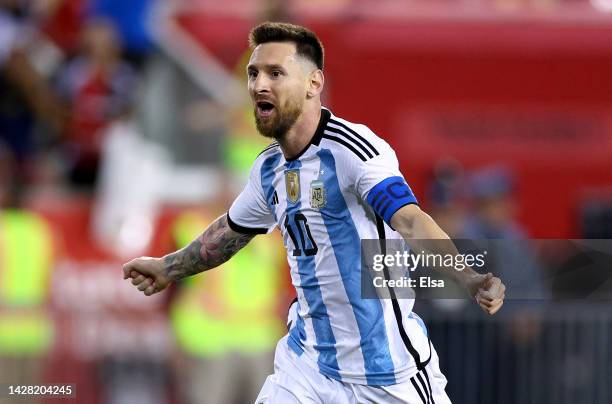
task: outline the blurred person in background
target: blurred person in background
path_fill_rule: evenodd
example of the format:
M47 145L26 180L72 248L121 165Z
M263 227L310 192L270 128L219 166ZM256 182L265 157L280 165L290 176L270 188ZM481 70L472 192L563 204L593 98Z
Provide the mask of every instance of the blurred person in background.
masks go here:
M105 132L113 121L125 118L132 110L136 87L136 77L131 66L121 58L121 44L114 25L106 19L93 19L86 22L83 28L81 40L81 49L77 56L68 62L59 74L57 88L69 114L65 127L65 145L70 182L74 185L89 188L95 184L99 165L100 151Z
M467 186L469 190L471 210L464 232L466 237L475 240L492 239L492 243L487 245L487 269L502 277L506 283L510 298L503 313L499 317L505 330L499 345L496 350L502 372L505 376L508 385L517 387L505 393L504 401L498 404L523 402L528 391L533 384L544 383L544 380L532 380L526 375L525 368L529 369L538 364L528 361L540 345L543 329L542 317L544 300L550 297L549 291L544 282L544 273L531 244L526 240L529 235L517 219L517 205L515 199L516 180L510 168L499 166L491 166L479 169L469 173ZM541 373L534 373L535 377L542 377Z
M464 232L468 215L465 197L465 188L466 182L463 168L459 162L450 158L444 158L437 162L434 167L432 183L428 186L429 206L429 212L438 225L454 240L465 238ZM455 294L460 296L459 286L454 284L451 278L445 274L441 274L441 278L447 280L444 290L426 289L422 291L422 295L427 295L430 299L417 301L417 305L424 306L433 305L439 310L451 312L462 309L470 302L460 299L447 299L450 290L456 290Z
M487 262L493 265L494 269L508 280L508 288L523 292L522 297L540 299L547 296L543 280L542 269L538 266L534 251L526 241L528 234L518 220L517 215L517 205L515 199L515 178L512 172L507 167L493 166L483 168L470 173L467 186L469 190L471 208L463 231L464 237L475 240L499 240L490 246L495 247L489 254ZM512 311L508 309L506 313Z
M432 326L432 338L443 343L447 359L447 373L450 391L460 392L470 397L478 397L480 393L478 385L461 385L457 382L466 370L453 364L462 363L466 358L481 357L484 349L488 362L497 363L496 374L488 374L488 369L473 368L474 377L490 378L493 383L498 376L504 379L503 384L492 385L492 389L498 392L496 404L526 403L526 394L537 384L544 384L541 372L521 373L521 369L533 370L536 365L528 359L541 345L543 328L541 300L547 297L543 279L543 275L534 252L526 240L527 234L517 217L514 175L510 169L502 166L491 166L473 170L465 170L454 160L442 160L434 168L434 179L429 189L432 217L461 245L471 249L474 245L487 251L486 270L492 272L504 280L508 291L504 309L492 322L487 322L484 327L500 328L499 338L493 346L465 343L462 338L448 337L466 335L475 325L457 320L463 316L473 323L478 314L466 300L450 299L445 298L445 292L429 291L431 299L427 301L419 301L420 306L435 306L434 315L442 315ZM446 333L447 339L438 339ZM481 370L486 374L478 375Z
M62 54L63 58L70 57L78 52L80 35L85 19L85 10L90 0L34 0L39 4L45 6L45 17L41 22L41 29Z
M48 223L40 216L23 208L18 194L14 192L15 171L19 168L9 148L0 143L0 383L35 385L43 382L44 361L53 344L54 330L52 319L48 311L49 282L53 263L53 237ZM35 397L28 397L30 403L38 402ZM8 402L0 398L0 403Z
M201 277L185 279L177 284L177 291L170 310L171 321L180 355L178 374L178 386L186 403L227 404L253 402L267 375L271 373L274 348L284 329L279 308L285 306L283 270L285 266L281 239L277 233L272 233L273 237L257 238L220 267L221 271L212 271ZM172 237L179 249L186 246L200 233L201 229L221 214L234 194L226 190L215 200L198 210L187 210L178 215L172 227Z
M57 137L61 129L63 115L57 98L48 83L48 77L55 61L52 46L39 30L39 13L43 13L42 7L34 7L38 2L14 0L0 0L0 139L13 155L17 169L13 174L16 178L12 185L17 189L21 189L34 175L34 160L42 145Z
M508 279L508 288L522 292L522 298L542 299L547 296L543 280L542 270L537 263L536 257L532 247L526 241L528 235L526 231L517 219L517 205L515 201L515 177L507 167L493 166L476 170L469 175L468 186L470 198L471 210L463 233L466 238L477 240L499 240L493 243L487 262L491 264L496 272ZM513 311L508 307L506 314Z
M120 39L123 46L123 55L128 62L138 70L147 61L150 54L154 49L153 41L148 25L150 12L154 7L158 0L88 0L84 8L86 14L91 18L101 18L112 22Z
M527 237L527 233L516 219L517 207L514 197L514 177L509 169L502 167L494 166L480 169L470 173L468 183L471 206L471 213L464 230L466 237L474 239L523 239Z
M429 188L430 206L431 215L445 232L452 238L463 238L465 229L467 216L467 208L465 198L465 181L463 169L457 161L453 160L442 160L435 165L434 170L434 178Z

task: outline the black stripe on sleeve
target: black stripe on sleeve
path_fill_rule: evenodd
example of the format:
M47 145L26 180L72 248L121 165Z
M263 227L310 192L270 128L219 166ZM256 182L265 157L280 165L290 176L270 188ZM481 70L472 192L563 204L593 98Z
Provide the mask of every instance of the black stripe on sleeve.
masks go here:
M421 391L418 385L414 379L414 377L413 377L409 379L420 397L423 403L423 404L427 404L425 397Z
M230 217L228 211L227 216L228 224L230 228L234 231L238 233L245 234L266 234L268 231L268 229L262 228L251 228L242 226L234 222Z
M372 153L362 144L354 139L348 132L342 129L339 129L328 126L325 130L344 137L346 139L351 142L355 145L359 147L369 158L373 157Z
M326 133L322 135L322 139L323 138L334 141L341 144L347 148L360 158L361 160L365 162L366 158L349 143L342 139L334 136L329 135Z
M375 155L379 155L378 151L374 148L372 144L366 140L363 136L359 135L357 132L350 128L346 125L345 124L334 119L330 119L330 121L329 122L342 127L362 141L362 142L370 148L374 154Z

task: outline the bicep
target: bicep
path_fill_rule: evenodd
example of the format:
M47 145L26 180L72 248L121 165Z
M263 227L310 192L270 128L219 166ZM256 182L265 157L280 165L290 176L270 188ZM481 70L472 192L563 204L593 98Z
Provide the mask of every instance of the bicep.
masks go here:
M401 234L404 235L404 234L409 235L412 231L415 221L418 217L424 213L417 204L408 204L400 208L394 213L390 219L390 225L397 231Z
M404 206L418 203L417 199L407 183L399 169L399 164L395 153L388 144L382 142L379 144L380 155L362 163L357 171L358 174L355 180L357 191L361 198L367 202L378 216L384 220L388 225L395 229L391 221L392 216Z
M391 219L391 224L402 236L406 240L410 239L414 242L414 239L428 240L439 239L449 239L449 237L426 212L422 210L416 205L406 205L401 208L395 213Z

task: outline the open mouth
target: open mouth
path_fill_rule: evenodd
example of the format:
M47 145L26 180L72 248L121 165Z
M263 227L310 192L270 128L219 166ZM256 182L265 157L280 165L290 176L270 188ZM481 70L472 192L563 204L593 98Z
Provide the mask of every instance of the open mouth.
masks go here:
M273 104L269 102L265 101L260 101L256 103L258 115L262 116L263 117L267 117L271 115L275 108Z

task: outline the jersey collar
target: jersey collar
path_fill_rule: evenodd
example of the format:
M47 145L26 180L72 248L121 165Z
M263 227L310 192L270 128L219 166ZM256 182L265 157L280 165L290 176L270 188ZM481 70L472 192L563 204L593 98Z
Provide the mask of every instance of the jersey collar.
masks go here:
M293 161L299 159L309 148L313 144L318 146L320 142L325 129L329 120L331 116L331 112L326 108L322 107L321 110L321 114L319 122L316 130L313 137L307 145L295 156L291 158L287 158L286 161Z

